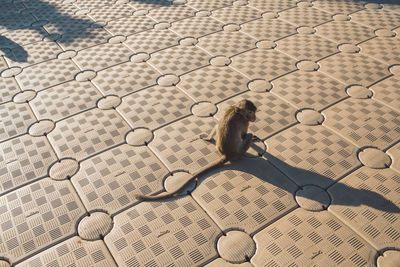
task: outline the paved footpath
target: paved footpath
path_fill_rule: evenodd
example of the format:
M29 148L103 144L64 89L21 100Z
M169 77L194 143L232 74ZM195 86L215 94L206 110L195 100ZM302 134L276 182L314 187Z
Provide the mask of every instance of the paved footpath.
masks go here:
M318 0L312 1L274 0L0 0L0 266L210 266L347 266L400 266L400 2L396 0ZM258 108L256 121L248 128L256 137L248 153L241 159L210 172L189 184L177 197L152 202L136 200L135 194L149 195L172 190L189 179L193 173L218 161L220 156L213 145L199 138L200 134L210 132L228 106L244 98L252 100Z

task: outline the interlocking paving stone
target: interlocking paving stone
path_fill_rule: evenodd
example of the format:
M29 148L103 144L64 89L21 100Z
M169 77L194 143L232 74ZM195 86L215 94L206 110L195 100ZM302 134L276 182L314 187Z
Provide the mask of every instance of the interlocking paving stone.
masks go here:
M116 3L118 4L109 5L95 8L91 10L88 14L93 20L98 21L106 21L106 22L120 18L129 16L133 14L134 10L130 5L126 4L120 4Z
M212 0L208 1L198 0L188 0L186 4L186 5L198 10L212 10L232 5L233 0Z
M25 14L27 15L10 16L4 17L0 17L0 34L5 32L29 27L34 21L35 23L35 18L29 14Z
M152 129L158 128L183 117L191 114L190 108L194 103L189 97L180 90L174 86L165 87L156 85L123 98L121 105L116 108L123 116L131 126L132 128L145 127Z
M311 6L309 7L302 7L298 6L298 7L293 8L283 11L279 13L279 18L287 21L295 25L300 26L308 26L312 27L323 23L332 20L332 18L330 14L323 11L315 8Z
M103 150L124 142L124 136L130 129L126 123L122 119L115 110L104 110L94 109L79 114L57 123L55 129L47 135L56 152L60 158L67 157L72 157L78 160L80 160Z
M0 118L2 126L0 129L0 142L10 138L27 132L30 125L36 121L36 119L29 106L29 105L24 103L20 104L16 104L12 102L10 102L0 105Z
M389 149L387 152L391 157L392 161L392 163L390 167L394 169L399 172L400 172L400 143L398 143L398 144Z
M218 225L224 231L231 229L243 229L247 234L252 234L261 228L287 213L296 207L297 203L294 201L293 194L297 186L268 163L264 160L248 160L244 163L232 163L221 168L211 174L206 175L205 178L200 180L198 186L192 194L195 199Z
M119 19L108 22L106 26L105 25L105 29L111 32L112 34L117 35L130 35L139 32L151 29L153 28L153 26L156 22L152 19L145 15L136 16L134 15L132 16L124 17Z
M0 144L0 192L4 193L13 189L34 179L43 177L47 175L47 171L50 164L56 161L57 159L48 141L45 137L32 137L28 135L23 135L23 136L9 140Z
M325 124L361 147L364 146L373 146L382 149L384 149L398 141L400 137L400 120L399 113L376 101L369 99L354 99L350 98L329 108L323 112L326 119Z
M367 87L372 84L390 75L388 69L388 65L382 63L370 57L363 55L359 53L346 53L342 52L319 61L319 65L321 66L320 71L337 79L348 85L356 84L365 86Z
M96 102L101 96L100 92L89 82L83 82L72 81L56 86L52 87L46 90L39 92L35 98L30 103L33 110L39 119L50 119L54 121L57 121L76 113L96 106Z
M247 1L249 2L248 6L258 9L264 12L277 12L291 8L296 7L296 1L288 0L275 1L273 0L251 0Z
M7 17L17 15L24 9L25 9L24 5L21 3L7 3L3 1L0 5L0 9L2 10L0 17Z
M241 31L249 35L258 40L265 40L263 39L274 40L279 39L296 33L296 26L290 24L278 18L267 18L263 17L263 18L258 19L245 23L241 25Z
M161 74L144 62L139 63L127 62L109 68L98 72L96 77L92 81L99 89L104 95L114 94L119 96L123 96L130 93L134 92L146 87L156 84L156 80Z
M371 169L367 167L362 167L328 189L332 199L332 204L328 209L349 226L351 227L372 244L378 250L390 247L399 247L400 212L399 201L399 188L400 174L390 169Z
M318 71L307 72L299 70L284 76L272 82L273 85L272 92L277 94L289 101L295 106L300 109L305 108L312 108L316 110L320 110L348 96L345 91L346 86L338 81L327 76Z
M55 1L51 4L44 1L26 1L26 6L31 9L28 11L38 20L48 20L53 21L61 17L69 17L73 16L79 10L76 6L62 3L58 3Z
M24 68L22 72L16 76L16 80L17 80L22 89L31 89L37 91L69 81L74 79L75 74L79 72L79 68L70 60L66 60L54 59L41 63Z
M400 13L400 6L396 0L386 0L388 1L384 1L382 5L384 10L388 10L393 12Z
M81 162L79 171L76 175L72 177L72 181L85 206L89 210L102 209L112 214L133 203L137 202L133 194L145 194L147 195L163 191L162 180L169 172L152 152L146 147L133 147L125 144L102 153L90 159Z
M183 5L176 5L172 6L162 6L158 8L150 10L148 16L155 20L159 22L171 22L179 20L185 18L194 16L196 10L190 7Z
M374 58L385 63L389 65L400 64L400 38L389 37L378 37L367 41L359 45L361 48L361 54L364 54Z
M136 53L143 52L150 53L169 47L178 45L179 38L181 39L178 35L167 29L158 30L154 29L155 30L147 31L143 32L129 36L124 43Z
M148 0L144 1L132 1L128 2L129 5L138 10L142 10L143 9L148 10L160 7L161 6L169 6L174 4L173 1L169 0Z
M83 215L85 211L69 180L55 182L48 177L39 181L16 190L0 197L0 209L1 231L0 254L14 262L37 252L43 248L74 234L76 221Z
M4 56L2 56L2 51L0 51L0 72L3 71L3 70L8 68L8 66L4 58ZM1 99L0 101L1 103Z
M222 67L208 66L192 72L191 72L180 77L181 81L176 85L187 93L197 101L208 101L213 103L217 103L241 92L248 90L247 85L249 81L248 79L228 66Z
M183 197L165 202L145 202L133 207L125 212L114 217L114 227L110 234L105 237L105 242L119 265L136 266L168 266L172 264L179 266L199 266L209 261L217 256L217 252L215 246L216 239L221 233L219 229L198 204L190 197Z
M217 32L222 30L222 23L210 17L204 16L206 17L193 17L174 22L170 28L173 31L177 33L183 37L198 37Z
M344 0L329 1L331 0L320 0L313 2L313 7L323 10L332 14L347 14L345 15L364 9L364 4L366 4L362 1Z
M388 10L378 9L365 9L358 12L352 14L351 16L353 20L360 23L375 29L382 28L393 29L400 26L400 14L395 13Z
M47 36L47 33L43 29L39 27L38 28L32 27L33 28L28 28L16 29L2 34L2 36L6 38L7 39L1 38L0 39L0 47L5 47L10 48L24 46L33 43L37 42L42 41L44 36Z
M82 265L91 266L111 266L109 267L117 266L103 241L98 240L96 241L87 241L75 236L32 257L15 266L26 266L35 267L52 265L57 266L71 266L75 265L78 266Z
M90 47L101 44L106 43L112 35L105 30L101 28L90 28L80 31L72 32L63 34L61 38L56 41L64 50L73 50L78 51Z
M89 1L83 0L76 0L78 1L74 1L73 4L74 5L80 9L86 9L91 10L95 8L105 6L109 6L116 2L113 0L93 0Z
M264 156L300 186L311 184L324 188L328 187L334 183L344 175L358 167L360 163L357 158L357 154L358 148L324 127L319 125L315 126L300 125L296 125L266 140L268 154L267 152Z
M6 78L0 77L0 104L2 104L11 100L14 95L19 92L20 92L20 89L18 85L13 77Z
M258 10L245 5L243 6L233 6L225 7L212 11L212 17L226 24L231 23L241 24L261 17L261 12Z
M371 88L374 93L374 94L373 98L381 101L395 109L400 112L400 80L399 76L393 76L391 77L386 79L378 83L373 85Z
M46 23L43 27L48 33L52 34L56 33L61 34L63 34L71 32L81 31L85 29L91 27L89 26L94 25L96 24L85 15L76 15L67 17L64 16L57 18Z
M257 266L290 266L294 265L303 266L323 265L334 266L375 266L374 264L377 253L369 244L350 229L350 228L327 211L315 212L306 211L302 209L297 209L255 235L254 238L258 248L255 255L250 262Z

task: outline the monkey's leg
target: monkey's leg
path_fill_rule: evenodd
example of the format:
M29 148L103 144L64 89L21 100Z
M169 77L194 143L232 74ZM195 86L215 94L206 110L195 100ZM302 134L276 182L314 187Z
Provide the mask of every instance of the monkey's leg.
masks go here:
M239 149L240 154L242 154L243 155L249 148L252 142L253 138L253 134L249 134L251 133L247 134L246 133L245 137L244 137Z

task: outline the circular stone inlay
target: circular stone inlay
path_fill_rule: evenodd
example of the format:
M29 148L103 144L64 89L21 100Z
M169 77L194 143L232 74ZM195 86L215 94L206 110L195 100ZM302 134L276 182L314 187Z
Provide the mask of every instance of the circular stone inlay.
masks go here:
M78 235L83 239L92 241L95 240L99 240L110 232L113 226L113 222L110 216L103 212L92 212L89 216L85 217L79 222L78 229Z
M346 93L351 97L358 99L366 99L371 97L373 93L372 92L372 91L365 87L357 85L353 86L352 86L346 89Z
M197 14L194 14L198 17L207 17L211 15L211 12L206 10L201 10L195 13Z
M13 77L17 75L22 72L22 68L18 67L12 67L7 69L6 69L1 72L1 77L7 78L9 77Z
M178 189L182 187L183 184L190 180L190 181L186 186L182 188L178 194L179 195L186 195L191 192L196 188L197 184L196 180L192 179L193 175L189 173L180 171L173 173L166 178L164 182L164 187L167 192L173 192Z
M375 31L376 36L381 37L393 37L397 34L396 33L388 29L379 29Z
M115 44L121 43L125 41L126 39L126 37L122 35L118 35L114 36L108 39L108 43Z
M229 24L227 24L223 26L223 30L229 32L239 31L242 28L238 25L233 23Z
M332 16L333 20L338 21L349 21L351 19L350 16L343 14L336 14L338 15L334 15L333 18Z
M311 125L318 125L322 123L324 119L323 115L320 113L314 110L309 109L305 109L300 111L296 114L296 118L301 124L313 126Z
M211 65L220 67L227 66L231 63L231 59L225 56L216 56L210 59L210 63Z
M13 101L15 103L24 103L30 101L35 98L37 94L36 91L32 90L25 90L21 92L20 92L15 95L14 94Z
M389 70L392 74L396 75L400 75L400 65L395 65L391 67L390 66Z
M108 95L98 100L97 105L98 108L104 110L112 109L117 107L121 104L122 100L118 96L114 95Z
M377 267L399 267L400 259L400 251L392 250L388 250L384 252L383 255L378 257L377 262Z
M248 2L245 0L240 0L233 2L233 6L237 6L235 7L239 6L242 6L247 4Z
M388 168L392 162L390 156L388 155L384 152L378 149L374 148L366 148L359 152L358 157L362 164L370 168L377 169Z
M373 3L369 3L365 5L365 8L370 9L381 9L382 7L382 5L381 4Z
M272 49L276 47L276 43L272 41L268 40L262 40L257 42L256 43L256 47L262 49Z
M267 148L265 143L261 140L258 138L253 136L253 138L252 143L250 147L243 156L247 158L254 158L261 157L265 152Z
M46 135L52 131L55 127L56 125L53 121L46 119L33 123L30 127L29 126L28 133L32 136L41 136Z
M157 79L157 83L162 86L173 86L179 83L180 79L179 77L173 74L166 74L161 76Z
M56 162L50 167L49 176L51 178L54 180L64 180L69 179L75 174L76 174L79 168L79 164L77 160L70 158L65 158L58 161Z
M306 186L302 187L304 188L298 190L295 195L296 202L298 203L300 207L306 210L313 211L321 211L325 209L327 209L331 202L329 196L327 192L321 188L313 185L310 185Z
M311 7L314 5L310 2L306 2L302 1L304 2L299 2L298 1L297 6L301 8L306 8Z
M339 51L346 53L358 53L360 50L361 49L357 46L352 44L342 44L338 46Z
M197 44L198 40L196 38L190 37L186 37L184 38L183 38L179 40L179 44L183 46L192 46L196 44Z
M90 70L87 70L80 72L75 76L75 80L78 81L89 81L96 77L97 73L96 71Z
M304 26L302 27L300 27L296 29L299 34L313 34L317 31L315 29L310 27Z
M136 63L146 62L149 58L150 60L150 55L144 52L140 52L140 53L135 54L130 57L130 61Z
M255 92L266 92L271 90L273 86L270 82L263 79L257 79L250 81L247 85L248 89Z
M198 102L200 103L195 103L191 108L191 110L192 114L198 117L208 117L212 116L217 113L217 108L215 104L208 102Z
M218 240L217 244L217 248L218 252L222 258L229 262L234 263L242 263L246 261L252 257L255 253L256 247L254 240L247 234L243 232L234 230L235 231L229 231L225 236L221 236Z
M269 19L274 19L279 17L279 15L275 12L266 12L262 14L262 18Z
M158 23L154 25L154 29L159 30L161 30L169 28L171 25L170 23L166 22L160 22L162 23Z
M127 144L131 145L132 146L141 146L146 145L150 143L154 136L152 132L149 129L145 128L137 128L127 134L126 139Z
M141 16L145 15L149 13L149 11L145 9L140 9L135 11L134 11L133 15L136 16Z
M308 72L317 71L319 69L319 65L316 62L308 60L303 60L296 63L296 67L300 70Z
M57 58L60 59L64 60L65 59L70 59L76 56L77 54L77 52L73 50L69 50L62 52L57 55Z

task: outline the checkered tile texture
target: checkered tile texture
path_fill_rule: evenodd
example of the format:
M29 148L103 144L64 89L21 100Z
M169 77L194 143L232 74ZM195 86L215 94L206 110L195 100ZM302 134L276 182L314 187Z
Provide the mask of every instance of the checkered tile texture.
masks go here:
M391 165L390 166L391 168L400 172L400 143L398 143L398 144L392 147L387 151L385 152L391 157L392 161Z
M209 65L209 60L211 56L202 50L195 46L179 46L166 49L155 53L151 55L151 58L147 62L155 67L164 74L171 74L180 75L187 72L191 71L204 66Z
M172 265L181 266L199 266L218 256L217 255L215 244L217 238L221 233L215 223L210 219L199 205L190 197L183 197L175 200L164 202L143 202L127 211L114 217L114 228L105 238L106 245L115 256L116 264L130 266L168 266Z
M20 90L20 89L14 78L10 77L11 78L2 78L4 77L0 78L0 104L10 101L14 95L21 91Z
M59 84L64 82L73 80L76 74L80 71L78 67L70 60L65 60L56 59L48 61L30 66L31 67L24 68L22 72L16 76L17 81L23 90L30 89L37 91Z
M383 28L389 29L393 29L400 26L400 13L395 13L389 10L379 9L366 9L355 13L351 15L352 20L370 27L374 29Z
M274 156L270 158L266 157L276 166L300 186L311 184L324 188L328 187L347 173L360 165L360 163L357 158L357 152L358 148L329 130L322 126L316 126L296 125L268 139L267 140L267 151Z
M337 54L320 61L319 63L321 67L320 71L329 75L339 80L348 85L357 84L365 86L368 86L390 75L387 65L382 63L367 56L357 53L352 54L344 52Z
M73 59L82 70L93 70L97 71L120 63L129 61L130 56L134 53L130 49L123 44L113 44L107 43L79 51L77 55Z
M251 49L255 48L256 40L238 31L230 32L225 31L221 31L198 39L199 41L198 46L206 50L211 54L215 56L219 55L223 55L229 57Z
M400 200L399 189L400 174L388 168L379 170L363 167L346 177L337 184L331 187L328 191L332 197L332 203L328 210L332 212L345 223L353 228L378 249L382 249L388 247L396 247L400 233L400 217L398 204Z
M223 24L210 17L193 17L182 20L173 23L170 29L183 37L198 37L217 32L222 30Z
M10 102L0 105L0 119L1 123L0 132L0 141L8 139L27 132L30 125L36 121L36 120L28 104L22 103L24 104L16 104L12 102Z
M296 65L296 60L274 49L262 49L258 48L253 50L252 50L233 57L232 58L232 63L230 66L234 68L243 73L249 77L253 79L257 78L260 79L271 80L280 76L288 73L297 69L295 63Z
M2 13L0 16L1 17L5 17L18 15L21 11L25 9L25 6L21 3L12 3L10 0L9 3L5 3L8 1L5 1L0 4L0 8L2 9Z
M137 201L134 197L134 194L144 194L149 195L157 192L164 191L163 183L163 179L168 173L168 171L153 153L146 147L133 147L125 144L109 150L81 163L79 172L72 178L72 182L80 195L85 206L89 210L94 210L99 209L106 210L109 214L113 214Z
M329 0L319 0L314 2L313 3L313 7L320 9L332 14L345 14L347 15L363 9L364 9L364 2L359 1L345 0L337 0L333 1Z
M23 135L23 136L9 140L0 144L0 192L4 193L13 189L34 179L46 176L48 168L51 164L57 160L57 159L49 143L45 137L32 137L28 135Z
M170 87L154 86L123 98L121 105L117 109L127 121L128 121L132 128L143 127L151 129L155 129L188 115L191 113L190 109L194 102L185 94L177 88L173 86Z
M125 17L132 15L135 9L130 6L131 5L125 4L116 4L112 5L109 5L95 8L91 10L88 14L93 20L98 21L106 21L106 22L120 18Z
M60 158L67 157L72 157L78 160L78 161L82 159L118 144L124 142L124 136L130 129L126 123L122 119L115 110L104 110L94 109L79 114L57 123L55 129L47 135L55 150Z
M92 81L99 89L104 95L114 94L119 96L123 96L149 86L156 84L156 80L161 74L144 62L140 63L126 62L98 72L96 77Z
M6 39L2 38L0 38L0 47L7 47L9 48L23 46L37 42L42 41L44 36L48 35L47 34L42 28L35 28L31 27L33 28L25 28L12 30L2 34Z
M74 5L80 9L87 9L91 10L99 7L108 6L109 6L116 2L113 0L93 0L89 1L83 0L78 0L72 3Z
M279 18L287 21L295 25L300 26L307 26L312 27L328 21L332 20L331 14L325 12L321 10L317 9L313 7L298 7L286 10L279 13Z
M92 20L90 20L88 16L84 15L75 15L71 17L67 17L63 16L63 17L52 20L44 25L44 27L46 31L52 34L54 33L63 34L71 32L82 31L90 27L90 25L95 24Z
M400 137L400 114L376 101L372 100L350 99L335 105L323 112L326 118L325 124L329 127L337 131L356 144L361 147L366 146L372 146L380 149L384 149L398 141Z
M154 24L156 23L154 20L145 15L140 15L142 16L130 16L121 18L117 20L111 21L104 27L114 35L125 35L125 36L144 31L152 29Z
M181 81L176 85L187 93L197 101L208 101L213 103L217 103L241 92L248 90L247 85L249 81L248 79L228 66L224 67L208 66L187 74L180 77Z
M291 213L266 228L254 236L258 246L255 256L254 255L250 262L257 266L292 266L300 263L306 266L310 266L318 262L328 266L336 266L340 265L347 266L368 265L375 261L376 253L371 245L354 233L349 227L327 211L316 212L312 212L302 209L298 209Z
M173 2L170 0L147 0L145 1L132 1L128 2L128 6L129 5L138 10L139 10L143 9L148 10L160 7L161 6L168 6L173 5Z
M212 17L226 24L231 23L241 24L261 17L261 12L258 10L245 5L246 6L231 6L225 7L212 11Z
M0 34L8 31L11 29L17 29L26 28L30 26L36 20L29 14L25 14L27 15L10 16L4 17L0 17Z
M296 7L296 1L290 0L283 0L279 1L269 0L251 0L247 1L249 2L248 6L255 8L263 12L278 12L287 9L291 8Z
M399 15L400 13L400 6L398 4L397 0L388 0L383 2L383 9L386 10L398 13Z
M146 16L148 16L158 22L171 22L179 20L185 18L194 16L196 10L190 7L183 5L179 5L181 6L162 6L158 8L150 10L149 14Z
M278 41L277 44L277 49L299 60L308 60L317 61L322 58L326 57L335 53L338 52L337 44L313 34L297 34Z
M348 96L345 91L345 85L317 71L311 72L296 71L280 78L272 82L273 86L272 92L279 95L290 102L299 109L306 108L311 108L315 110L320 110Z
M209 10L209 11L232 5L233 0L212 0L208 1L200 0L188 0L186 4L186 5L191 7L197 10Z
M60 85L55 86L43 91L39 92L35 98L30 103L33 110L38 118L39 119L49 119L56 121L96 106L96 102L101 96L100 92L89 82L83 82L71 81Z
M181 38L176 34L167 29L162 30L155 30L147 31L132 35L128 37L124 43L136 53L141 52L151 53L171 46L176 46Z
M375 36L374 30L368 27L362 25L355 22L347 21L332 21L325 24L316 27L316 34L333 41L339 44L346 43L357 44L361 42L369 39Z
M73 17L78 10L79 10L76 6L68 4L61 3L53 0L53 4L46 3L45 1L26 1L26 6L31 9L30 13L38 20L46 20L53 21L62 18L69 17Z
M55 184L53 180L46 178L0 197L0 221L2 221L0 235L0 252L13 262L36 253L40 250L75 233L75 224L79 217L83 215L85 211L75 191L69 181L60 181Z
M378 37L368 41L364 43L360 44L361 50L361 54L365 54L378 60L389 65L400 64L400 38L392 38Z
M91 29L85 29L81 31L72 32L65 34L63 34L61 38L56 41L64 50L73 50L77 51L100 44L107 43L108 39L113 36L105 30L101 28L97 28Z
M249 35L258 40L274 40L282 38L296 33L296 27L282 20L276 18L270 19L265 18L261 18L250 22L244 23L241 27L241 31Z
M372 86L371 88L374 92L374 94L373 98L381 101L395 109L399 110L400 112L400 80L399 76L393 76L380 82Z

